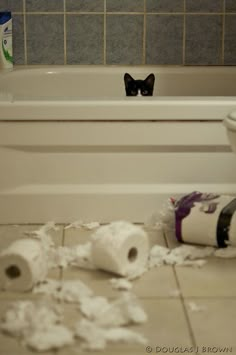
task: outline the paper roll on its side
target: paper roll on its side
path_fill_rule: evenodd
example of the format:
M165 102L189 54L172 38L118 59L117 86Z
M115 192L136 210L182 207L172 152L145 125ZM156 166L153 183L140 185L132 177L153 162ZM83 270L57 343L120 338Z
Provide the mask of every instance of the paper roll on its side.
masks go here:
M149 250L149 243L147 233L140 227L124 221L117 221L119 222L114 222L109 225L101 227L96 231L92 237L92 246L91 250L92 254L92 261L96 267L122 276L131 276L139 273L139 271L145 268L147 261Z
M26 291L31 289L36 283L45 279L47 275L48 269L47 257L44 252L40 241L32 239L27 238L21 239L14 242L6 249L0 254L0 289L6 290L17 291Z

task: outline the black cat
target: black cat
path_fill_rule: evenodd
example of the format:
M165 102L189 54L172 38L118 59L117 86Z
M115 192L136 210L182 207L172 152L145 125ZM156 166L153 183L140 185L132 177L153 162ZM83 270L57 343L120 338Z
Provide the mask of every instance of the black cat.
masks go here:
M149 74L145 80L137 80L133 79L131 75L127 73L125 73L124 78L126 94L126 96L152 96L153 94L153 90L154 86L155 78L154 74Z

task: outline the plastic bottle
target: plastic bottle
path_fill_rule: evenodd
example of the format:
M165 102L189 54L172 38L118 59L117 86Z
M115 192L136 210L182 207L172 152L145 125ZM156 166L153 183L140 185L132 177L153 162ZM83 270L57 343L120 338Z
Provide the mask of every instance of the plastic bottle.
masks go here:
M0 53L0 69L12 69L13 67L12 45L12 21L11 12L0 12L0 46L1 44Z

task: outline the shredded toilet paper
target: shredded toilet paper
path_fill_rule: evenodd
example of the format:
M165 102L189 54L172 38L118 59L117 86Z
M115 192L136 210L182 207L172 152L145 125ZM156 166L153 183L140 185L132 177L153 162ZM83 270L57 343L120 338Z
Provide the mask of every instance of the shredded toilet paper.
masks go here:
M90 350L103 350L106 346L107 342L122 342L140 344L146 344L147 340L144 336L127 328L128 325L133 324L140 324L147 321L147 315L139 304L135 295L128 293L124 293L121 297L111 303L104 297L82 298L80 306L81 313L88 319L83 319L77 323L75 332L77 337L81 338L83 341L83 348Z
M188 304L190 311L195 312L201 312L206 310L207 308L204 306L198 305L194 302L188 302Z
M130 290L132 287L132 283L128 280L124 278L112 278L111 280L110 278L110 283L111 283L113 288L115 289L124 291L125 290Z
M80 280L73 280L59 281L51 279L47 279L42 283L36 286L33 291L35 293L41 293L49 295L56 299L56 300L63 301L70 303L79 303L83 298L93 296L93 291Z
M225 248L216 249L214 254L216 257L225 258L235 258L236 256L236 249L235 247L227 246L229 247Z
M156 266L169 265L195 266L199 267L203 266L206 262L206 260L202 259L210 256L214 254L215 250L213 247L206 247L200 248L188 245L182 245L179 247L173 249L169 249L162 246L156 245L150 250L148 265L150 269Z
M83 228L87 230L92 230L97 228L101 225L100 224L99 222L84 222L80 220L76 221L64 227L66 228L63 229L67 230L66 229L74 228L79 229Z
M95 267L92 262L91 249L91 242L87 242L87 243L74 246L70 247L63 246L60 246L56 248L51 248L48 252L49 265L52 268L60 267L65 268L71 265L82 268L87 269L95 269Z
M87 243L79 245L74 248L74 258L71 263L71 265L87 269L96 269L96 268L93 263L92 258L91 247L92 249L92 244L91 242L87 242Z
M0 330L12 336L20 338L22 342L31 348L37 351L46 351L52 349L57 349L74 343L74 337L77 336L83 340L83 348L91 350L100 350L105 348L107 342L129 342L137 344L146 344L146 338L142 335L127 328L127 325L143 323L147 321L147 315L139 304L135 295L126 292L119 298L112 302L103 297L94 297L89 293L84 293L80 299L80 311L86 317L75 324L74 330L70 329L63 324L63 310L61 306L48 304L44 301L20 301L13 303L6 313L0 324ZM67 284L68 288L61 286L67 295L56 299L68 301L74 300L74 297L71 298L71 292L69 288L73 287L73 283L78 286L77 281L73 281ZM53 294L58 283L53 281L48 283L48 287ZM46 287L45 282L42 287Z
M31 301L19 301L12 304L5 314L0 325L0 330L12 336L14 336L19 338L28 346L38 351L44 351L59 348L66 345L74 343L74 333L61 324L63 316L62 309L58 306L53 305L43 302L38 302L34 303Z
M28 336L26 337L25 342L29 347L35 350L40 351L46 351L52 349L59 349L67 345L70 345L74 343L74 336L73 332L63 325L54 324L47 327L48 328L38 329L37 331L33 332Z
M132 343L144 345L147 343L147 339L142 335L132 330L120 327L112 327L108 329L99 326L93 322L86 319L82 319L76 326L76 336L80 338L84 341L82 348L89 350L101 350L105 349L107 342L117 342Z
M59 229L55 224L53 221L49 222L44 225L37 230L25 232L25 234L34 238L40 241L45 254L47 256L48 260L49 267L51 267L51 254L50 254L53 248L55 248L55 244L52 238L48 232L51 230L55 230L56 231Z
M138 324L143 323L147 321L147 316L143 309L139 304L137 299L134 295L127 292L122 295L121 297L114 301L110 303L105 297L81 298L80 308L81 312L90 320L95 322L97 324L104 327L119 326L131 324Z

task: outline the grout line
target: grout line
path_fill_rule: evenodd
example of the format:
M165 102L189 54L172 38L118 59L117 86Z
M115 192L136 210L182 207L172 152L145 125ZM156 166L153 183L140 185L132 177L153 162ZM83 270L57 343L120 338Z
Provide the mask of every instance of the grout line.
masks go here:
M24 62L26 66L28 63L27 45L27 38L26 21L26 0L23 0L23 19L24 35L24 55L25 57Z
M147 23L146 6L146 0L144 0L144 7L143 24L143 44L142 59L142 63L143 65L146 64L146 27Z
M150 15L164 15L168 16L185 15L189 15L196 16L201 15L205 16L218 15L223 15L226 13L222 12L170 12L141 12L128 12L122 11L124 12L106 12L106 15L145 15L143 14ZM103 12L90 12L82 11L84 12L76 11L72 12L68 11L58 12L47 11L35 12L17 11L11 13L16 14L25 14L34 16L35 15L62 15L65 13L69 15L102 15L105 13ZM236 15L236 12L229 12L231 13L227 13L227 15Z
M107 0L104 0L104 27L103 42L103 63L105 66L107 61L106 58L107 58L106 53L106 44L107 34L106 30L107 26L106 19L106 7L107 9L106 4L107 6L106 1Z
M182 294L181 288L177 275L175 267L173 265L172 269L176 280L177 286L180 291L180 300L182 305L183 311L188 327L190 337L192 344L195 349L197 348L197 344L195 338L191 323L186 306L184 300L185 302L185 300Z
M186 0L184 0L184 7L183 24L183 46L182 61L183 61L182 64L185 65L186 48Z
M190 339L194 348L198 347L197 346L190 320L188 314L185 304L184 299L179 281L177 275L176 270L174 266L172 266L172 268L176 282L177 286L177 288L180 292L180 293L179 297L173 299L179 299L181 302L185 319L186 319L187 324L190 337ZM166 245L168 248L168 240L165 229L164 228L163 233Z
M64 5L64 65L68 64L67 63L67 30L66 15L66 0L64 0L63 7Z
M222 63L220 64L224 65L224 58L225 44L225 40L224 42L225 36L225 21L226 17L225 19L226 6L226 2L227 1L223 0L223 12L222 27L222 55L221 59Z

